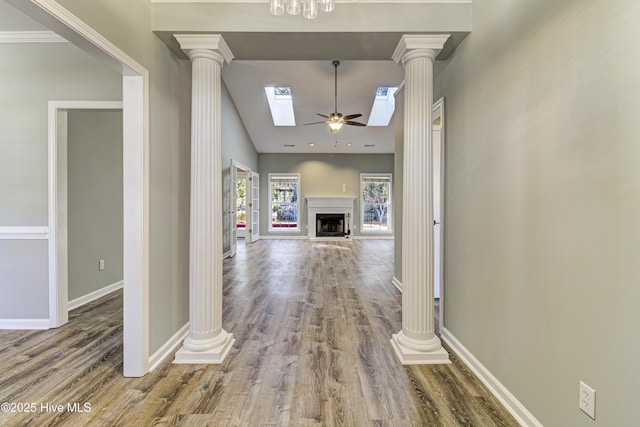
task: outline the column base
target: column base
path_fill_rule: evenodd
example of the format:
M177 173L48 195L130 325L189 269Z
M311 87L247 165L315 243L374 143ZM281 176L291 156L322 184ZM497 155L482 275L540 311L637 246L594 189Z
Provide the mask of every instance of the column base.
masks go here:
M439 338L435 335L432 340L419 341L406 337L402 331L397 334L392 335L391 343L398 357L403 365L432 364L450 364L449 355L442 346Z
M232 335L223 330L221 334L213 340L213 345L205 347L201 345L197 346L197 350L187 348L195 346L189 344L190 337L185 338L185 343L175 354L174 364L218 364L222 363L230 351L235 341Z

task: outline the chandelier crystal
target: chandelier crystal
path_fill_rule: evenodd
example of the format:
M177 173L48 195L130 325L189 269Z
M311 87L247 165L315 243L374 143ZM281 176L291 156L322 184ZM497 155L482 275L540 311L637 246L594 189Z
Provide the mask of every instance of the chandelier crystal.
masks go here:
M318 10L322 10L324 12L332 12L335 8L335 0L270 0L270 13L274 15L283 15L285 12L290 15L297 15L301 13L306 19L316 19L318 15Z

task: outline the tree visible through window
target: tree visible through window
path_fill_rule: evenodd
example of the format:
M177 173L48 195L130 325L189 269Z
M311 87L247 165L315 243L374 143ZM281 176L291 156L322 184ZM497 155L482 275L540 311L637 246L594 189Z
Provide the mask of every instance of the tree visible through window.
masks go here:
M270 229L298 229L298 205L299 183L299 174L269 174L271 193L271 218Z
M238 178L236 186L236 200L237 222L237 228L246 228L246 179L242 178Z
M361 174L361 195L362 217L362 231L390 231L391 199L391 174Z

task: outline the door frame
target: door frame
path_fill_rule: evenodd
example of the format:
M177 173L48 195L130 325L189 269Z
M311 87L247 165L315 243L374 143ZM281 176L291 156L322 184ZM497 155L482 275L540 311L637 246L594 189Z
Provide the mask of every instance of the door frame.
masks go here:
M68 298L68 200L67 194L68 174L67 154L68 150L68 110L122 110L124 102L118 101L49 101L48 108L48 147L49 169L49 252L49 318L51 327L58 327L68 322L69 303Z
M445 209L445 193L444 189L445 171L445 99L442 97L433 103L432 114L432 125L435 120L440 119L440 210L440 222L439 257L439 302L439 330L441 334L444 327L445 297L445 280L444 267L445 263L444 256L444 247L445 219L444 215Z
M229 222L230 226L230 243L229 256L232 257L235 255L237 242L237 233L234 232L236 225L234 218L237 218L237 212L235 204L233 203L236 187L235 180L237 182L238 170L242 170L245 174L247 183L246 188L247 211L245 233L245 243L252 243L258 239L254 240L254 236L252 232L254 219L254 212L252 207L254 198L254 190L252 182L254 177L259 177L258 173L240 162L231 159L230 164L230 185L232 194L230 194L230 210L229 212L230 218ZM259 188L257 195L259 199Z
M236 254L237 240L237 207L234 201L237 200L237 184L238 170L241 170L248 175L250 173L251 169L241 163L231 159L230 166L230 203L229 201L230 209L229 214L230 218L229 220L230 230L229 235L230 237L229 256L232 257ZM247 193L245 199L250 194L250 190L247 187ZM247 241L246 232L247 234L247 229L245 229L245 241ZM246 216L249 216L248 211Z
M247 212L252 211L247 216L247 222L250 222L250 228L248 232L249 239L247 241L247 232L245 232L245 242L250 243L254 243L260 239L259 225L260 223L260 180L259 173L252 170L247 171L248 188L252 188L249 192L250 201Z
M149 371L149 162L149 71L54 0L7 0L7 2L86 52L103 60L106 65L122 75L123 145L124 254L123 259L124 292L123 349L123 375L127 377L140 377ZM53 209L57 199L55 192L57 187L54 158L49 151L49 256L57 252L57 208ZM61 313L58 297L57 280L50 287L50 327L59 326ZM57 262L50 266L50 277L57 277Z

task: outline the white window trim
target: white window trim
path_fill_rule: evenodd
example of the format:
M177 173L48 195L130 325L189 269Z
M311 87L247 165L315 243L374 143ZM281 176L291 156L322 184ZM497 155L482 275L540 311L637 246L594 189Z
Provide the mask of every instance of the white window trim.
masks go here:
M268 185L269 207L268 232L281 233L298 233L301 229L300 207L301 191L301 181L299 173L269 173L268 176L269 180ZM297 220L296 227L286 228L273 227L272 217L271 217L273 210L272 185L272 177L275 176L295 177L297 179L298 193L298 197L296 202Z
M392 195L393 187L393 173L360 173L360 184L359 201L360 207L359 211L360 215L360 233L363 235L393 235L393 193ZM379 230L365 229L363 194L363 177L381 177L389 179L389 199L387 216L388 230Z

